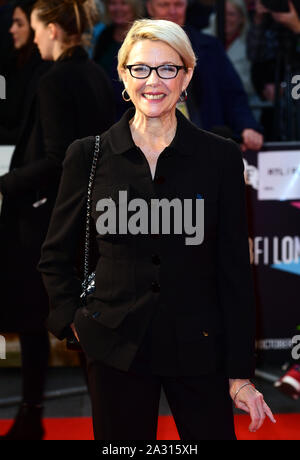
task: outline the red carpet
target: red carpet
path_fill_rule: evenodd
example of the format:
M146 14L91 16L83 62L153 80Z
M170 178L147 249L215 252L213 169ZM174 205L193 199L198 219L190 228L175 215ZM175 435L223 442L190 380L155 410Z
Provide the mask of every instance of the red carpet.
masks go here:
M277 414L275 417L277 421L276 425L272 424L269 420L266 420L262 428L256 433L251 433L247 430L250 423L250 417L246 415L235 415L236 433L239 440L300 440L300 414ZM81 417L77 418L49 418L45 420L46 434L45 440L89 440L93 439L92 430L92 423L90 417ZM179 440L177 430L172 416L159 416L157 440ZM4 434L11 424L11 420L0 420L0 434Z

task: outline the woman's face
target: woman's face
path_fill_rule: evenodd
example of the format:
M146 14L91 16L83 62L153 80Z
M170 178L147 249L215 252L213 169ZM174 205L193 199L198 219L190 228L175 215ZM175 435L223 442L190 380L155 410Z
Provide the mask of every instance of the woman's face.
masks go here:
M231 3L227 1L226 4L226 24L225 22L226 27L225 28L226 36L229 37L233 36L240 33L243 23L243 18L238 9Z
M108 13L114 25L121 25L131 23L134 21L135 17L134 12L132 7L127 0L109 0L107 5Z
M144 79L137 79L131 76L129 70L124 70L122 73L124 85L131 99L137 110L148 117L160 117L174 110L181 94L187 87L194 72L189 68L187 73L182 68L174 79L163 79L158 76L154 69L148 78ZM171 64L181 66L183 65L181 58L175 50L167 44L161 41L141 40L134 44L130 52L127 63L128 65L139 64L145 64L152 67L167 64Z
M13 40L15 49L20 49L28 43L31 33L30 24L28 20L26 15L20 7L16 7L13 13L13 20L12 25L9 30L12 35Z
M38 18L36 9L31 14L31 26L35 33L34 40L40 52L42 59L47 60L53 60L53 49L54 43L51 37L51 29L40 20Z

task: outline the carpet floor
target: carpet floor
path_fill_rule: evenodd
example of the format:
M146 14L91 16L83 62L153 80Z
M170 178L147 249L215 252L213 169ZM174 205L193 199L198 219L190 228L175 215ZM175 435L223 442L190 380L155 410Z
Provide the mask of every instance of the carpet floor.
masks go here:
M254 433L249 432L248 427L250 423L250 419L248 415L235 415L235 423L236 433L238 440L300 440L300 413L294 413L292 414L276 414L275 417L277 421L275 425L266 419L261 429ZM46 432L45 440L93 440L92 425L91 417L74 417L72 418L46 418L44 421ZM159 416L157 436L157 440L179 440L177 429L172 416ZM12 424L12 420L0 420L0 433L4 434Z

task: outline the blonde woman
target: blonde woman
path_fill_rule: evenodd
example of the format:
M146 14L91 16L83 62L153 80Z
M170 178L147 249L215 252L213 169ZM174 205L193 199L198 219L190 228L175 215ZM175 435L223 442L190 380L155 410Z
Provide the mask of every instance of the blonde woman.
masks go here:
M213 135L194 126L176 108L177 99L188 97L188 86L193 74L196 59L189 40L182 28L175 23L163 20L142 20L134 23L121 47L118 57L118 72L124 84L123 96L135 105L125 113L121 120L102 136L92 198L92 221L97 230L98 263L96 269L96 287L84 307L80 307L81 284L74 269L74 258L85 219L86 193L95 138L91 137L74 142L68 150L59 195L39 264L53 307L48 319L48 328L61 340L72 330L80 342L87 358L95 440L156 440L160 394L163 387L177 427L181 440L235 440L232 401L251 415L250 431L255 431L261 426L266 416L275 421L261 394L253 388L249 379L253 374L255 308L251 280L244 192L243 163L240 152L233 142ZM190 233L191 210L197 225ZM197 220L204 199L204 220ZM162 221L157 217L157 207L161 207ZM204 229L204 239L197 233Z
M228 56L240 77L248 97L254 99L256 95L251 79L251 64L247 56L246 41L247 33L249 29L249 19L247 9L244 0L226 0L225 5L225 37L226 41L225 46L226 52ZM212 14L210 20L210 26L202 31L202 32L217 36L217 28L216 15Z

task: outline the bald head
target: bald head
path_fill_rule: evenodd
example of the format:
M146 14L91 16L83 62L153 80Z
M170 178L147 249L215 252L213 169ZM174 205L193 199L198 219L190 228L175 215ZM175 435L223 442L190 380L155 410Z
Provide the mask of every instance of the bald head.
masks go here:
M162 19L171 21L176 23L182 27L185 23L187 4L187 0L147 0L147 8L149 16L153 19Z

